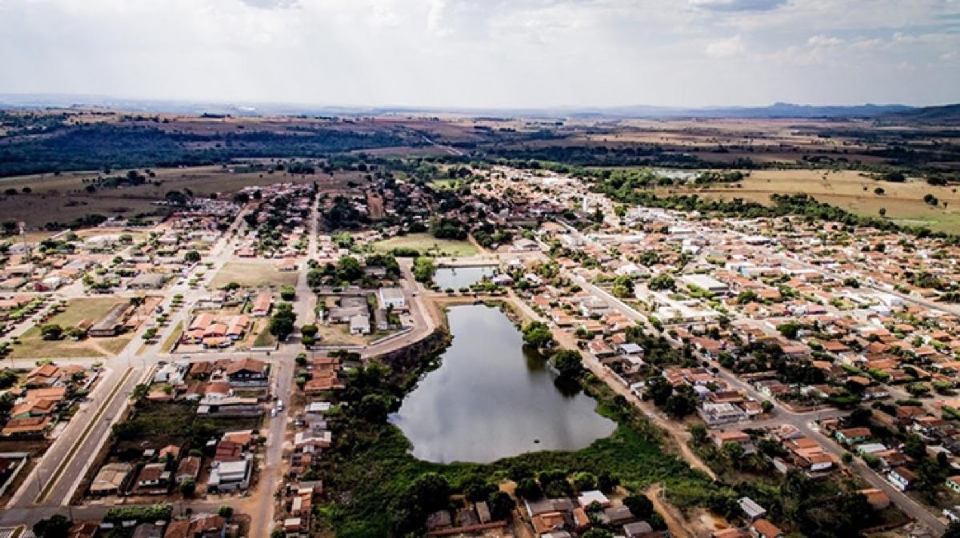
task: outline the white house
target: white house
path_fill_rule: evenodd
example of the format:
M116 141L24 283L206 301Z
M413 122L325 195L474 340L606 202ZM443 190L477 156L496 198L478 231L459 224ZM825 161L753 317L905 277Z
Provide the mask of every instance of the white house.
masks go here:
M406 303L405 296L402 289L398 287L387 287L379 289L379 297L381 304L384 309L391 308L391 307L395 310L404 310L406 307Z

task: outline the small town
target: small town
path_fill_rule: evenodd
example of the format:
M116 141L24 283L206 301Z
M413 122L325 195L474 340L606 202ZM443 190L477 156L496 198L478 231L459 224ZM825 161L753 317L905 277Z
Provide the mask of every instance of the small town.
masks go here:
M3 340L2 521L69 527L69 536L322 536L338 516L332 504L345 486L336 462L370 432L399 426L417 446L419 433L407 430L407 420L423 420L390 395L452 336L456 352L460 312L497 307L507 315L527 352L544 358L555 381L571 380L612 411L598 422L643 423L690 476L642 480L606 470L507 467L499 480L475 470L456 482L428 472L408 486L419 499L398 524L430 536L573 537L608 528L617 536L781 537L799 521L783 512L784 489L775 494L763 481L781 480L815 498L836 497L852 514L849 529L912 529L910 536L935 536L960 517L960 361L960 319L954 306L958 248L941 238L797 216L718 218L693 211L628 204L602 182L559 172L498 166L433 170L457 179L442 185L399 179L388 166L361 165L378 175L373 185L341 194L326 193L314 183L280 183L176 201L170 216L151 225L112 219L90 228L65 229L36 242L20 227L6 239L0 278ZM693 524L683 496L706 496L709 509Z

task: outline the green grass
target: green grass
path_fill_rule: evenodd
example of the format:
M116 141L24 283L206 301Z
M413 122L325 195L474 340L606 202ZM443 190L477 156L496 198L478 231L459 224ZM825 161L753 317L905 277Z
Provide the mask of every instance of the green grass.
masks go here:
M176 326L174 330L168 338L164 342L161 348L161 352L165 353L169 353L173 348L180 337L183 331L183 323L181 320Z
M253 346L256 347L264 347L275 346L277 342L276 338L269 332L269 324L264 324L263 330L260 333L255 340Z
M475 246L467 241L462 241L438 239L429 234L411 234L403 236L396 236L373 244L374 251L383 252L388 252L396 248L408 248L418 250L421 254L442 257L468 257L475 256L478 252Z

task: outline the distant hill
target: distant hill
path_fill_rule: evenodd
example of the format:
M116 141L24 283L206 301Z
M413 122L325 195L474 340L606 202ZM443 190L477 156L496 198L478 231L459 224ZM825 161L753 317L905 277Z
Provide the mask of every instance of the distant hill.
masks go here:
M960 125L960 104L951 104L953 105L936 106L926 107L894 112L880 116L878 119L882 121L913 123L923 123L943 125Z

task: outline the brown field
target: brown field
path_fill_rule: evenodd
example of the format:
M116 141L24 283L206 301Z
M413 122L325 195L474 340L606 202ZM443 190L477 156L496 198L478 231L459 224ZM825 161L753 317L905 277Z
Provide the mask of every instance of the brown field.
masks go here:
M854 171L833 172L822 170L771 170L767 171L753 171L747 179L742 182L742 188L722 187L679 189L675 188L658 190L659 194L694 192L705 197L728 200L739 198L769 204L771 194L807 193L822 201L851 211L861 215L878 216L881 208L886 208L886 217L904 224L925 225L934 230L960 234L960 195L955 187L931 186L920 180L913 180L903 183L893 183L875 180ZM923 196L929 193L940 199L940 205L935 208L923 202ZM884 188L884 194L878 195L873 192L877 188Z
M220 288L234 281L241 286L251 288L279 287L283 285L295 285L298 278L298 272L294 271L288 272L277 271L272 261L264 261L259 263L245 262L228 263L218 272L211 283L211 288Z
M46 341L41 338L39 325L29 328L19 339L21 344L11 346L13 350L12 358L25 359L80 357L103 357L118 354L133 338L133 334L124 334L111 338L87 338L76 342L67 337L58 341ZM70 302L65 311L54 316L46 323L58 324L65 329L75 326L83 320L97 321L114 306L127 300L111 298L80 298Z
M232 168L223 168L219 166L160 169L154 170L156 177L151 180L161 182L160 187L150 183L138 186L99 190L92 194L85 192L83 180L97 178L98 172L69 172L58 175L46 174L0 178L0 192L9 188L21 189L29 186L32 192L10 196L0 195L0 214L4 220L25 221L29 229L36 229L51 221L67 222L91 214L101 214L108 217L129 218L139 214L165 214L166 209L153 204L171 190L188 189L196 195L205 197L216 193L233 192L245 187L285 182L303 184L317 182L321 190L331 192L348 192L348 182L365 183L364 174L359 172L337 172L333 174L291 175L285 172L234 172ZM125 169L111 172L111 176L127 174Z

